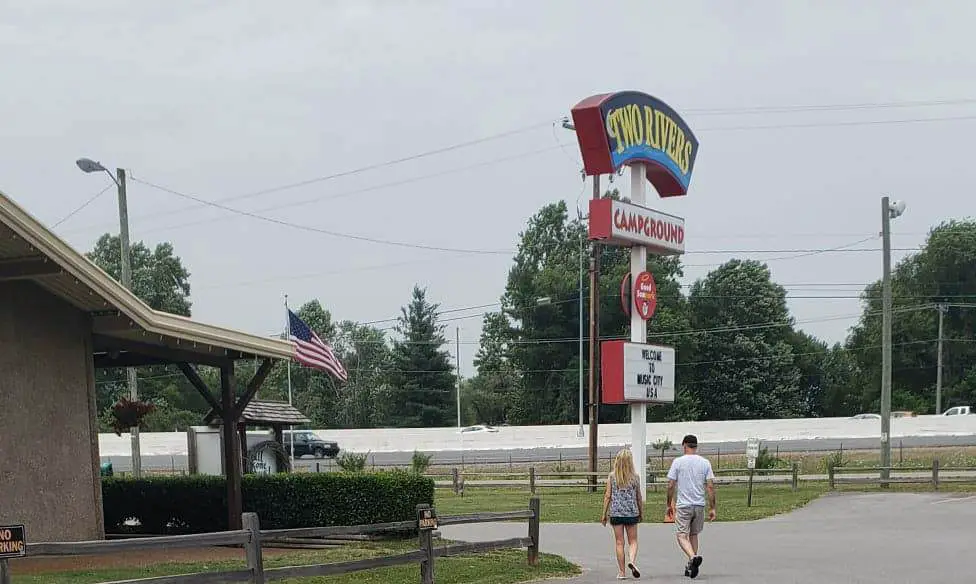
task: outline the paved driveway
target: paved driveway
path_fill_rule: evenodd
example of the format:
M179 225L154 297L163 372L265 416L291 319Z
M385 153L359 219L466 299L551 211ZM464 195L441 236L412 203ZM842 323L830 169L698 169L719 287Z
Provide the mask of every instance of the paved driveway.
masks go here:
M976 496L895 493L891 494L830 494L795 512L759 521L709 524L702 535L701 552L705 561L697 581L736 584L816 584L849 583L868 584L976 582L976 558L972 555L976 537ZM597 524L542 524L542 551L558 554L584 567L584 574L571 582L581 584L616 581L611 532ZM689 582L683 575L683 557L677 549L670 524L647 524L640 527L640 564L643 579L655 582ZM442 527L444 538L466 541L480 541L525 535L525 524L482 524Z

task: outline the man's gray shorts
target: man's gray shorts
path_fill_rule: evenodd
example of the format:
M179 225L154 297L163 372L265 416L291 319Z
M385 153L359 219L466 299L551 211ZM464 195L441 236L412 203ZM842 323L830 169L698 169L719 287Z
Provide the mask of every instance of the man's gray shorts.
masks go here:
M702 531L704 524L704 506L688 506L686 507L677 507L675 513L675 528L677 533L682 533L690 535L697 535Z

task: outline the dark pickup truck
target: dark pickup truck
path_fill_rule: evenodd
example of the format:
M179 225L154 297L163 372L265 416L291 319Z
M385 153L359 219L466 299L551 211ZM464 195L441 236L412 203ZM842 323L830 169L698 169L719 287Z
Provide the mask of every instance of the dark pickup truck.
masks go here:
M336 442L323 440L317 436L311 431L295 431L293 434L294 446L294 457L299 458L306 455L311 455L317 458L335 458L339 452L339 447ZM286 430L283 435L284 448L287 453L291 454L292 435Z

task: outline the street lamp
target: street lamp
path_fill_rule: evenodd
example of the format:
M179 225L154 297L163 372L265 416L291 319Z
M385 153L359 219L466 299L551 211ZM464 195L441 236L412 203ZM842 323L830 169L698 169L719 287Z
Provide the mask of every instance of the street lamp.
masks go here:
M883 293L882 354L882 377L880 413L881 417L881 477L883 481L890 477L891 450L890 446L891 388L892 362L891 351L892 347L891 330L892 312L890 222L904 213L906 206L903 201L890 201L886 195L882 200L882 233L883 255L883 276L882 281ZM888 483L883 482L881 487L886 488Z
M121 267L121 284L127 289L131 290L131 263L126 191L126 174L124 169L118 168L115 175L99 162L86 158L79 158L76 163L80 170L86 173L106 172L117 186L120 227ZM132 446L132 472L135 477L139 477L141 473L141 457L138 427L132 427L130 431ZM128 367L127 371L130 399L136 401L138 397L136 371L133 367Z

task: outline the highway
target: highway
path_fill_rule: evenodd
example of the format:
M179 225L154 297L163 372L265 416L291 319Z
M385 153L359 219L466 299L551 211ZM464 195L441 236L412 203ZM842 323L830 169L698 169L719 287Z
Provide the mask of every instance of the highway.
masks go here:
M559 448L537 448L458 450L431 451L434 465L443 466L493 465L507 464L520 465L548 462L584 462L587 457L587 447L563 447ZM875 438L817 438L819 439L765 441L761 443L772 452L778 448L781 453L792 452L825 452L842 450L875 450L879 448L879 440ZM899 448L976 446L976 434L967 435L915 436L894 437L892 444L895 460ZM143 469L158 471L168 470L176 473L187 470L187 458L185 454L173 454L157 455L143 453ZM711 458L727 455L741 455L745 453L745 441L700 443L700 453ZM409 466L412 452L370 452L368 464L375 467ZM114 471L131 471L130 457L125 455L102 456L102 462L112 461ZM319 460L307 457L297 462L298 466L304 466L315 470L317 462L319 471L326 471L335 466L328 458ZM600 459L610 459L620 446L604 446L599 449ZM673 449L667 454L676 454L677 450Z

